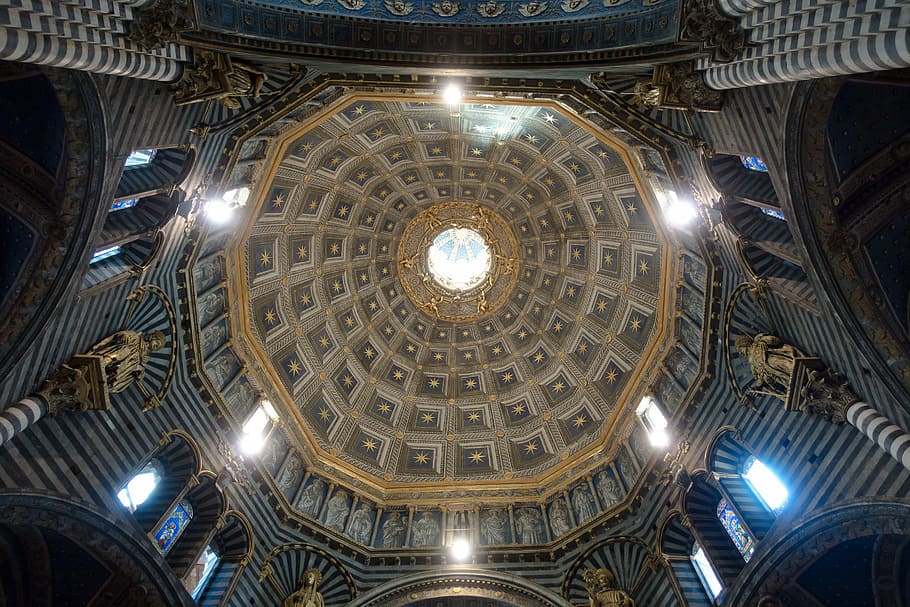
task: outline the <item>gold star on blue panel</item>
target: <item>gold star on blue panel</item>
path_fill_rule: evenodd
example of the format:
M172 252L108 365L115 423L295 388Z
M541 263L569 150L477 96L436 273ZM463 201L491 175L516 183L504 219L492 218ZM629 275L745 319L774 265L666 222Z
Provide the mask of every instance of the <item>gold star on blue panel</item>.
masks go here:
M338 418L333 408L327 402L324 398L320 397L313 401L310 406L306 409L307 416L314 422L316 427L322 429L325 433L330 429Z
M413 469L432 471L434 468L435 454L434 450L420 447L409 447L407 454L407 460L406 467Z
M387 379L393 383L400 386L405 384L410 373L404 368L397 365L392 365L387 374Z
M440 166L430 168L430 172L433 179L438 180L445 180L447 181L451 179L452 171L450 167Z
M565 432L574 439L586 433L597 429L598 425L591 414L586 407L582 407L561 420Z
M631 193L627 195L619 197L619 201L627 217L630 224L635 224L640 225L649 223L648 215L644 209L640 198L637 194Z
M375 229L379 221L378 215L374 210L366 209L362 214L360 220L360 226L370 229Z
M513 150L505 156L505 162L510 165L519 170L524 170L528 165L529 167L529 162L526 156L517 152Z
M306 311L312 309L316 304L315 298L313 292L312 283L304 285L301 285L294 288L292 294L293 292L294 303L299 313L301 314Z
M253 260L256 273L272 272L275 268L274 248L272 243L256 245L253 251L254 260Z
M611 362L606 368L599 379L598 384L602 392L607 395L615 393L620 389L624 382L625 374L622 370Z
M336 149L325 155L321 164L321 168L328 170L335 173L345 162L350 156L344 151L340 149Z
M592 156L593 156L606 166L609 166L618 162L617 156L615 154L610 148L599 144L588 148L588 149Z
M483 172L473 167L462 168L462 180L481 180L484 174Z
M288 207L289 190L288 188L274 187L270 190L263 209L263 213L281 213Z
M341 328L347 333L350 333L359 328L360 323L354 309L350 309L350 310L340 313L336 316L336 321Z
M569 332L570 322L558 314L553 316L548 326L547 331L549 334L556 338L560 338L564 335Z
M354 257L369 257L371 250L371 239L362 238L357 240L354 245L353 250Z
M459 379L459 391L463 394L470 394L479 393L482 387L480 375L473 374L475 375L461 376Z
M432 158L444 158L448 156L448 145L443 142L431 142L424 145L427 157Z
M448 350L432 350L430 354L429 361L432 364L444 366L448 363Z
M594 221L598 224L605 224L611 222L606 203L602 200L593 200L589 205Z
M386 420L391 420L395 412L397 405L392 401L377 395L369 411L379 417Z
M590 175L587 165L579 159L573 156L563 161L562 164L574 178L577 183L581 179Z
M324 256L329 259L334 258L342 258L344 255L344 239L327 238L324 242Z
M582 336L577 343L573 351L574 356L581 362L586 365L595 353L596 345L586 337Z
M435 328L432 336L434 339L443 340L448 340L451 333L449 329L443 328Z
M463 426L468 428L475 427L485 427L485 410L478 408L473 408L471 409L466 409L462 411L462 422Z
M485 141L474 139L470 139L466 144L464 151L464 158L470 160L482 160L487 158L489 144Z
M326 354L334 350L336 345L329 332L326 328L323 328L310 335L310 340L316 352L322 354L324 359Z
M290 264L305 264L311 261L312 257L312 241L311 237L294 237L290 239L289 248L291 255Z
M388 218L386 218L382 223L382 230L390 233L394 231L396 225L394 221Z
M399 199L393 206L393 207L396 211L400 212L404 211L407 207L408 206L406 202L402 199Z
M547 293L551 293L555 287L558 281L558 277L554 274L550 273L544 273L541 277L540 284L539 282L538 290Z
M441 428L441 416L440 412L434 409L421 408L417 408L414 419L414 427L425 430L428 429L437 430Z
M561 372L553 378L542 385L546 393L552 401L560 401L571 395L574 391L574 385L570 383L565 374Z
M397 333L397 330L393 324L389 322L384 323L379 331L380 335L388 342L392 340Z
M502 186L510 186L513 182L511 176L505 173L497 171L492 176L493 183L498 184Z
M356 351L355 354L363 366L368 369L379 360L381 352L372 342L368 340L363 343Z
M371 296L363 300L363 308L368 316L373 319L382 312L384 308L382 304L375 295L371 295Z
M528 315L534 318L539 320L545 312L547 308L546 304L542 301L536 298L528 310Z
M279 308L276 298L259 303L256 308L256 312L259 323L265 333L281 325L283 321L279 313Z
M527 356L529 363L536 369L544 366L549 359L549 354L541 347L539 347Z
M534 286L536 273L533 268L526 267L520 274L520 279L525 283L531 286Z
M492 464L490 449L488 446L464 446L460 447L461 455L460 459L462 468L466 470L471 470L473 471L490 469Z
M406 322L411 313L411 309L409 307L407 303L403 303L396 308L395 313L398 318L402 323L402 324L406 324Z
M384 121L382 121L374 125L365 131L367 136L372 143L380 140L385 137L395 134L390 124Z
M346 394L349 395L355 390L359 382L357 380L354 374L345 366L335 377L335 382L339 389Z
M335 299L346 294L346 278L344 273L325 278L325 288L331 298Z
M346 222L349 222L354 212L354 203L348 201L342 200L337 203L333 212L333 218L339 220Z
M564 286L562 293L562 299L571 303L577 303L581 294L583 285L567 281Z
M410 329L415 337L425 339L430 325L419 319L412 322Z
M373 175L372 169L367 165L361 165L349 173L348 181L353 184L359 187L363 187Z
M355 101L341 111L341 114L347 118L351 122L355 122L368 114L376 110L375 106L372 102L366 101Z
M487 351L489 358L493 359L498 358L506 354L507 351L502 341L498 341L488 346Z
M386 151L384 155L390 165L394 166L396 164L409 160L406 148L399 146Z
M313 150L319 142L314 136L307 136L299 139L290 147L294 154L305 159Z
M561 192L566 190L562 177L553 172L548 170L544 175L537 179L537 183L544 187L552 194L555 192Z
M533 234L533 231L530 223L526 221L522 221L518 223L517 227L519 234L523 236Z
M395 190L386 182L382 182L376 186L372 189L371 196L382 202L387 200L391 194L393 194Z
M568 257L567 261L568 265L584 267L587 265L587 248L586 244L580 243L570 243L567 248Z
M536 218L535 220L537 228L541 233L553 233L556 223L552 217L549 213L544 213Z
M492 320L486 320L481 326L480 324L480 329L483 334L489 336L498 333L498 330L494 321Z
M589 313L601 320L605 322L609 322L613 312L615 304L615 300L608 295L602 292L596 292L592 300L592 306Z
M599 270L609 272L614 274L618 272L619 268L619 252L617 247L601 247L599 263Z
M409 172L399 177L407 186L409 186L421 182L419 175L415 172Z
M536 117L540 122L541 124L553 129L558 130L562 127L561 126L568 123L561 114L550 109L546 109L539 112Z
M301 212L306 215L314 215L318 214L320 208L325 195L324 193L313 192L311 191L307 193L301 208Z
M359 432L355 437L350 444L351 450L358 455L374 462L378 462L379 455L383 452L384 440L372 434L368 434L361 428Z
M578 212L574 206L564 208L560 209L560 214L562 218L564 226L567 228L578 226L580 222Z
M635 265L633 269L635 280L637 281L651 284L656 283L658 275L657 260L654 254L641 252L635 255L634 261Z
M307 376L308 372L303 363L303 359L293 349L278 361L278 366L281 372L283 378L288 386L292 386Z
M502 403L502 410L507 420L511 423L515 423L523 421L533 416L534 414L526 400L523 399L518 401L510 403Z
M627 318L621 333L622 335L631 339L638 343L643 343L649 334L651 329L651 316L633 308L630 312Z
M416 360L420 352L420 346L417 344L409 340L405 340L398 349L399 353L408 358L412 360Z
M539 436L532 436L532 437L511 441L511 448L513 456L513 461L516 461L523 465L531 464L537 461L546 454L543 442Z
M356 281L358 286L362 288L370 285L372 281L368 267L364 267L354 271Z
M510 366L495 372L496 382L500 390L507 390L514 387L519 384L520 380L514 366Z
M529 338L533 335L533 332L529 329L523 324L516 329L512 334L513 339L517 343L523 343L527 342Z
M519 132L521 133L515 138L520 140L524 144L532 146L538 149L549 143L550 139L546 136L545 136L541 130L527 128Z
M425 374L423 378L422 387L423 391L432 394L444 394L445 392L447 376L443 375L429 375Z

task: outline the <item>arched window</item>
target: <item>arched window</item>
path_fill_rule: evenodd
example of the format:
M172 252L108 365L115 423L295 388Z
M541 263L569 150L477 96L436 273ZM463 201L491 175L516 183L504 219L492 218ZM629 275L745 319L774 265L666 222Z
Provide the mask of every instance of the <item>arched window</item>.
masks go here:
M184 586L200 607L215 607L226 603L238 581L241 573L249 561L253 547L252 530L246 518L240 512L230 511L224 517L225 523L210 540L205 549L183 579Z
M136 150L130 153L124 164L124 168L126 169L146 166L150 164L155 157L157 150L155 149L142 149L140 150Z
M706 593L712 602L716 603L722 598L723 590L723 586L717 573L710 561L706 553L696 541L692 546L690 559Z
M192 505L189 501L184 499L177 503L168 515L160 522L158 527L153 534L154 542L159 552L163 555L167 555L179 539L191 522L193 518L193 509Z
M184 586L194 600L198 600L212 575L220 561L220 557L210 544L205 547L203 552L183 580Z
M730 505L725 498L721 498L718 503L717 508L717 516L726 532L740 553L745 563L750 561L755 549L755 540L742 522L741 518Z
M742 477L767 509L776 514L782 510L788 499L789 493L784 485L773 472L752 454L743 465Z
M742 164L746 169L757 172L765 173L769 172L768 166L760 157L752 155L740 155L739 157Z
M649 437L651 444L658 447L669 445L669 437L667 431L668 423L666 418L660 407L651 396L645 396L640 402L636 410L637 414Z
M123 505L132 513L136 511L138 507L146 501L160 482L162 477L163 469L161 463L156 459L152 459L138 472L134 475L118 493L118 498Z

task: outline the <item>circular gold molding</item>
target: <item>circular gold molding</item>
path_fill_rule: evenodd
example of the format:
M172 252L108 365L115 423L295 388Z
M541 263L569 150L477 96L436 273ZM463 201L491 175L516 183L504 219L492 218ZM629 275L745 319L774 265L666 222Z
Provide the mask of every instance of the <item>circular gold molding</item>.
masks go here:
M519 270L518 242L507 222L488 208L473 203L449 202L434 205L420 212L405 228L398 250L397 260L400 281L407 296L419 308L436 319L448 321L466 321L479 319L494 311L507 300L517 281ZM436 281L428 267L428 250L438 235L452 228L466 228L478 233L485 241L490 255L490 265L486 279L474 287L463 290L448 289Z

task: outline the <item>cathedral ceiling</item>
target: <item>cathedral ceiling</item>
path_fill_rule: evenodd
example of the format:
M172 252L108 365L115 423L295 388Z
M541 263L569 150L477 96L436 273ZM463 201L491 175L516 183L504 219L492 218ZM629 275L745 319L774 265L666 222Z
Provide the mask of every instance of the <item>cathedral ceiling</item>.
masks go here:
M451 488L453 483L471 483L475 492L546 491L544 479L612 450L635 416L631 415L667 333L668 285L675 260L624 145L557 105L475 101L456 106L399 97L344 97L316 119L276 139L266 175L252 195L250 220L235 240L229 289L240 301L232 321L245 340L299 449L390 498L421 488ZM484 263L481 241L486 244L489 272L464 290L448 289L430 270L427 248L443 233L442 254L473 269ZM480 240L452 238L452 228L471 228Z

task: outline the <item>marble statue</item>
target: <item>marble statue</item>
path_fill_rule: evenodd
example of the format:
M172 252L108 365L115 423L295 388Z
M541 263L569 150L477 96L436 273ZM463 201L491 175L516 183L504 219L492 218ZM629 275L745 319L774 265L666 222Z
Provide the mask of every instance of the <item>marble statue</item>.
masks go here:
M134 382L143 379L150 353L163 348L166 342L164 333L159 331L146 335L133 331L124 330L116 332L100 341L89 350L88 354L101 357L101 363L104 370L106 387L109 392L114 393L121 392Z
M325 484L320 478L315 478L304 490L299 500L297 509L301 512L313 518L317 517L319 513L324 495L323 491Z
M603 568L598 569L587 569L583 571L583 576L590 599L590 607L636 607L634 600L624 591L618 588L615 576L610 570Z
M348 503L348 496L347 492L343 490L338 490L329 501L327 507L327 511L325 520L326 526L343 532L345 525L345 521L350 511L350 507Z
M581 485L575 489L572 495L572 502L579 522L585 521L595 516L596 512L596 505L593 497L585 485Z
M623 496L622 490L617 481L608 471L604 470L597 475L598 480L597 491L604 508L607 508L621 500Z
M316 590L322 579L322 575L320 571L311 567L305 571L300 581L300 588L284 600L281 607L324 607L324 603L322 595Z
M570 525L568 509L565 502L562 498L557 498L550 508L550 523L554 539L566 533L570 530Z
M783 398L786 394L794 367L795 359L805 355L795 347L770 334L760 333L752 337L747 335L743 335L736 339L735 346L738 353L742 356L747 358L758 387L766 387L770 393Z

